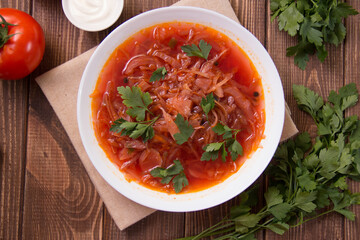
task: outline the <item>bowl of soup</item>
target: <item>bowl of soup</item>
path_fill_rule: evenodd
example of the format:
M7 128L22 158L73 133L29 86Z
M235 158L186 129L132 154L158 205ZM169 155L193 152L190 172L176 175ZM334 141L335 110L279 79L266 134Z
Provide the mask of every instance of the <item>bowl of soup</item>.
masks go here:
M273 61L259 41L246 29L234 21L213 11L192 7L166 7L145 12L129 20L118 27L103 40L90 59L83 74L78 92L77 115L79 130L84 147L95 168L106 181L121 194L142 205L159 210L179 212L194 211L216 206L238 195L251 185L262 173L270 162L279 142L284 122L284 96L280 78Z

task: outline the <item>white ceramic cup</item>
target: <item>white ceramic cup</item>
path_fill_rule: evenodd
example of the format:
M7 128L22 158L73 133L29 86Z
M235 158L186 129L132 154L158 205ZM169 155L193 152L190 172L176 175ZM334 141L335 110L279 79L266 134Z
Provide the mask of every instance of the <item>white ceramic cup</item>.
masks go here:
M65 14L69 21L75 26L83 30L92 32L104 30L114 24L121 14L124 4L124 0L62 0L62 7Z

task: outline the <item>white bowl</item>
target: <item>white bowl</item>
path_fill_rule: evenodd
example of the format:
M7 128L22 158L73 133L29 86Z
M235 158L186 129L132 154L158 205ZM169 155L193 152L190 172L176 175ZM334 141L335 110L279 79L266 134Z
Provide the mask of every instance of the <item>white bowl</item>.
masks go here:
M121 14L124 4L124 0L96 0L98 1L90 0L62 0L62 7L65 15L72 24L77 27L83 30L91 32L100 31L105 29L109 27L114 24Z
M130 199L142 205L159 210L178 212L194 211L204 209L218 205L238 195L251 185L262 173L270 162L279 142L284 122L284 95L280 77L272 60L260 42L248 31L238 23L218 13L200 8L188 7L166 7L145 12L125 22L108 35L96 50L90 59L83 74L79 89L77 107L77 115L79 128L82 141L87 153L96 169L109 184L120 193ZM126 181L123 175L113 163L109 160L96 139L91 118L91 100L89 96L93 91L100 72L107 59L117 46L130 36L142 29L159 23L172 21L181 21L198 23L209 26L225 34L238 44L249 56L262 79L265 101L266 121L264 135L259 147L250 159L246 161L238 171L223 182L208 189L193 193L175 194L169 194L151 190L140 185L133 181L131 182Z

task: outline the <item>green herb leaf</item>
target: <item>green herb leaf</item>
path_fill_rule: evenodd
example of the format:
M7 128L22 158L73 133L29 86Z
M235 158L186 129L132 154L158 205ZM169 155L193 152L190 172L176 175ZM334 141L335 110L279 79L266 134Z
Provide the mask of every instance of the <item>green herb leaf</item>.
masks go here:
M178 42L175 38L171 38L168 44L169 47L173 49L174 49Z
M127 121L122 118L118 119L114 121L109 130L113 132L120 133L121 131L121 135L125 135L130 137L131 138L136 139L140 137L141 137L144 142L146 142L150 140L154 137L154 130L152 126L156 121L159 117L157 117L149 121L137 122L131 122Z
M181 173L184 170L182 165L180 161L178 160L174 160L174 164L173 164L169 167L166 169L159 167L158 167L154 169L150 172L153 177L157 177L164 178L168 176L174 176Z
M225 150L225 142L214 142L216 143L212 143L208 144L203 148L205 152L202 154L201 161L207 161L211 160L216 161L214 160L218 159L220 151L221 150L222 156L222 160L224 161L226 160L226 156L223 155L223 153Z
M233 129L229 128L228 126L224 125L219 122L216 126L212 128L215 133L223 137L224 141L211 143L206 145L203 149L205 151L202 155L201 160L203 161L216 160L221 153L222 162L225 162L227 157L228 153L230 153L232 160L235 161L239 155L243 155L243 149L240 143L236 139L237 133L241 130Z
M301 109L309 113L315 119L319 110L324 104L322 97L321 97L317 94L309 89L301 85L295 85L294 83L293 88L293 94L300 109Z
M185 143L192 134L194 131L193 127L189 124L189 122L185 120L181 114L177 114L177 116L175 120L175 123L181 132L174 134L174 138L175 138L177 144L181 145L181 144Z
M123 100L123 104L129 108L126 113L132 117L135 117L137 121L144 121L145 117L145 112L149 111L148 107L152 102L152 100L149 93L143 93L139 87L134 86L131 88L127 86L126 87L122 86L117 88L117 89Z
M207 116L208 114L215 106L215 99L213 95L213 93L208 94L205 98L202 98L200 105L203 110Z
M226 146L227 146L229 152L230 152L232 160L235 161L239 155L243 155L243 149L240 143L235 139L231 139L231 140L226 142Z
M270 208L269 211L273 216L279 220L285 219L292 208L292 207L293 206L288 203L282 203L277 205L276 205Z
M335 211L341 214L347 218L352 221L355 221L355 215L352 211L345 209L340 209Z
M312 175L309 174L309 171L306 171L304 174L298 177L298 183L301 188L307 191L312 191L316 189L317 185L316 181L314 180Z
M300 28L300 24L299 23L303 22L304 18L304 16L300 13L296 7L296 3L295 2L291 4L279 15L279 29L287 31L291 36L295 36Z
M316 22L312 22L309 18L305 18L304 21L304 22L301 26L299 34L303 36L302 37L307 39L309 42L314 44L317 46L322 46L323 42L323 35L321 31L319 30L321 26L322 25Z
M356 104L358 100L358 93L356 90L356 85L355 83L351 83L339 89L338 95L335 91L331 91L328 98L328 101L332 103L336 106L339 106L342 111Z
M157 69L152 73L152 77L151 75L149 82L155 82L161 79L165 79L165 77L167 73L167 71L165 67L162 67Z
M266 226L266 228L270 229L272 231L277 234L282 235L288 230L289 230L290 226L288 224L280 222L275 222L277 223L273 223Z
M270 187L264 195L267 205L268 209L269 208L273 206L277 205L281 203L283 203L283 197L280 193L279 189L278 189L275 187Z
M278 25L280 31L284 30L291 36L297 36L298 40L298 44L292 47L287 48L287 56L294 56L294 63L300 68L304 70L309 60L309 55L312 55L316 53L320 61L324 61L328 54L324 43L330 43L338 46L345 38L346 34L346 29L343 23L343 19L349 16L358 14L358 12L346 3L340 2L333 0L324 1L314 0L309 1L305 0L292 1L288 0L270 0L271 17L271 21L278 17Z
M261 216L260 216L256 214L245 214L247 215L242 215L238 217L235 218L234 221L239 224L242 224L240 225L250 228L248 227L253 227L257 225L261 219Z
M150 174L154 177L162 178L162 179L161 183L165 184L169 184L172 180L174 188L174 189L176 193L180 193L182 189L189 184L185 174L184 169L180 161L178 160L174 160L174 164L173 164L166 169L160 167L154 168L156 169L151 170Z
M185 173L183 172L178 175L174 177L173 181L174 185L174 189L176 193L182 192L181 191L182 189L189 184L188 179L186 177Z
M194 44L181 46L181 49L189 56L195 56L203 58L207 60L209 54L212 47L212 46L203 40L200 40L199 45L199 47Z

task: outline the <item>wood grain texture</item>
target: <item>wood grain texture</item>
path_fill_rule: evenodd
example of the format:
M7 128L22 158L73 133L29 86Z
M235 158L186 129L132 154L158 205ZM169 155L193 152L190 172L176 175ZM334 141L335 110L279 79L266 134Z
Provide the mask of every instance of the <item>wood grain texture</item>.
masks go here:
M102 235L102 216L103 210L102 202L86 173L70 141L56 115L52 113L52 109L37 86L32 86L30 94L30 107L28 123L28 138L24 214L23 239L35 238L36 239L48 239L52 238L59 239L63 238L68 239L100 239Z
M26 134L27 96L27 80L19 80L10 82L0 81L0 138L0 171L1 183L0 190L1 194L0 211L1 226L0 229L0 239L13 239L19 236L21 229L19 226L22 222L22 208L24 179L25 159Z
M23 202L24 178L25 172L26 137L28 93L28 78L15 81L6 81L0 80L0 217L1 221L0 230L0 239L18 239L21 235L22 216ZM16 8L29 13L31 12L30 4L26 1L20 1L2 0L0 4L0 8Z
M157 211L144 219L122 231L119 231L115 224L109 215L109 214L106 210L104 217L104 232L103 239L106 240L116 239L120 240L135 239L152 239L161 240L174 239L179 238L184 236L184 213L174 213Z
M27 145L27 158L24 200L24 221L22 239L102 239L103 204L88 176L70 141L57 117L45 97L36 83L32 80L30 87ZM38 1L34 0L32 5L35 18L43 28L45 34L46 44L44 59L35 73L38 75L78 55L97 44L108 32L92 33L87 33L76 28L69 23L62 12L61 1Z
M216 223L229 213L230 207L238 203L239 198L235 198L219 206L202 211L187 213L170 213L158 211L123 231L119 231L98 195L58 119L42 92L33 79L37 76L99 44L113 29L126 20L138 14L152 9L171 5L178 0L126 0L124 10L118 21L110 28L100 32L85 32L74 27L66 18L61 7L61 1L27 0L1 0L0 7L11 7L23 10L31 14L43 27L46 39L46 47L44 59L38 69L26 79L12 82L0 81L0 192L1 196L0 209L0 239L151 239L162 240L193 235ZM317 128L306 114L298 110L291 89L293 84L301 84L311 88L326 97L331 90L338 89L346 83L354 81L360 89L360 16L352 16L345 21L348 32L345 44L329 48L329 56L324 63L320 63L316 57L312 57L305 72L294 66L292 57L286 57L286 48L295 44L296 40L283 32L279 32L277 22L270 22L269 0L229 0L241 23L260 40L269 52L279 71L283 84L286 99L292 112L292 116L300 131L309 131L313 137ZM277 240L284 239L299 240L330 239L358 240L360 235L360 205L352 208L357 215L356 222L352 222L337 214L328 215L293 229L281 236L265 231L257 234L258 239ZM263 176L258 182L262 187L259 192L260 205L266 185L266 180ZM358 10L360 10L360 0L345 0ZM360 191L360 183L350 182L350 186L353 191ZM347 113L360 115L359 104Z
M346 19L345 23L347 30L347 37L345 42L344 59L345 62L344 67L344 84L352 83L356 83L358 91L360 91L360 17L358 14L357 16L353 16ZM351 221L345 218L344 221L344 240L350 240L359 238L360 234L360 205L352 206L351 210L355 213L356 217L356 221ZM358 115L360 118L360 106L358 103L356 106L350 109L347 113L348 116L354 115ZM360 183L352 181L349 182L351 192L360 192ZM351 0L347 2L360 12L360 1L356 0Z

